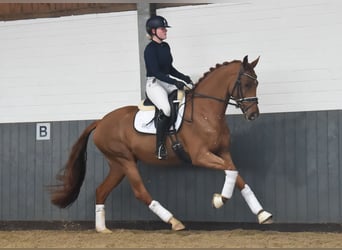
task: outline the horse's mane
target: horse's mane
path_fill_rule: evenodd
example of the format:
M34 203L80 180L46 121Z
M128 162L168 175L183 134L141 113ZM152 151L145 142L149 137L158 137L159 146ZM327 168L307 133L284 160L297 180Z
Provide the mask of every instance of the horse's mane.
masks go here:
M214 66L216 67L211 67L210 66L209 71L205 72L201 78L200 78L196 84L197 85L205 79L210 73L223 66L225 66L229 64L237 62L241 62L242 61L235 60L234 61L228 62L227 61L220 64L218 63Z

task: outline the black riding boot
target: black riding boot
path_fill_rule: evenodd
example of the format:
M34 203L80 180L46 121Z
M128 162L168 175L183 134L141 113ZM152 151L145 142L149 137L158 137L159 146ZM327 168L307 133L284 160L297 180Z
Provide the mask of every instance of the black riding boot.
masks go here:
M165 115L164 114L162 110L160 110L157 116L157 120L156 133L157 131L156 138L156 155L158 159L166 159L167 157L167 152L165 144L165 142L167 131L169 127L169 122L170 118Z

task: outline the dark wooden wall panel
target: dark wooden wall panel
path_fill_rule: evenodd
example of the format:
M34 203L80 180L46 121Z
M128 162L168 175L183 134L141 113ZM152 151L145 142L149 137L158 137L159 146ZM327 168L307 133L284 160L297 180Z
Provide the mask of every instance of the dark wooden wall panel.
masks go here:
M136 3L0 3L0 20L5 21L11 20L28 19L37 18L56 17L72 15L76 15L94 13L101 13L112 12L125 11L136 10Z
M5 21L27 19L39 18L56 17L87 14L96 13L103 13L116 12L137 10L137 3L0 3L0 21ZM195 5L206 4L204 3L153 3L152 7L158 9L158 8L175 7L187 5Z
M240 115L233 115L226 118L232 133L232 155L240 173L251 187L265 209L272 211L276 223L342 223L342 189L341 150L342 140L342 111L319 111L317 112L305 112L270 114L262 114L255 122L248 122ZM103 181L109 170L105 159L93 143L91 134L88 146L88 157L86 177L78 199L73 205L65 209L59 209L51 205L46 186L55 183L55 176L67 160L71 147L83 130L92 121L72 121L68 122L51 122L51 140L36 141L36 123L0 124L0 220L58 220L62 221L77 220L94 220L95 194L97 186ZM141 174L147 188L154 198L158 200L181 220L194 221L253 222L257 220L242 199L240 192L236 189L232 198L222 209L216 210L211 207L212 194L221 191L224 179L222 172L189 165L166 167L147 166L139 163ZM148 208L135 199L126 178L110 195L106 204L107 220L120 221L159 220L156 216L150 212Z
M309 112L311 113L307 113L307 120L306 139L307 143L306 148L306 160L307 164L306 166L307 172L306 170L307 176L307 188L308 190L307 195L308 203L307 218L309 219L318 218L318 206L319 202L318 195L318 172L317 167L318 169L317 158L318 158L317 151L317 143L319 143L317 136L317 113L313 112Z

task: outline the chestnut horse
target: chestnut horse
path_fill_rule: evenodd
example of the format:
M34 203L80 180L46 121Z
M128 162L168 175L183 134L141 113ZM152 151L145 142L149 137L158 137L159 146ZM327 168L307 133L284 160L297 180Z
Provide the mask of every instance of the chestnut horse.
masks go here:
M225 120L225 112L228 104L233 104L241 109L247 120L254 120L259 116L258 102L256 91L258 83L254 69L258 62L258 58L249 64L247 55L242 61L236 60L228 63L218 64L204 75L192 89L187 91L184 112L183 123L177 135L193 165L219 170L226 174L221 194L215 193L212 200L213 207L219 208L231 197L235 186L240 190L251 211L257 216L259 224L272 223L272 214L264 210L251 189L239 174L233 162L230 151L230 132ZM126 106L110 112L101 119L90 124L83 132L72 148L69 158L63 171L56 177L61 183L51 189L51 202L61 208L67 207L76 200L85 177L87 144L90 133L94 130L93 139L95 144L107 160L110 168L108 175L96 190L95 225L96 231L105 233L112 232L105 226L105 215L104 204L109 194L123 179L127 177L136 198L142 202L163 221L170 224L173 230L181 230L185 228L183 224L173 216L171 212L161 205L158 201L153 199L145 187L137 167L138 160L148 164L178 164L182 162L173 151L171 145L171 140L167 140L168 160L158 160L155 155L155 135L148 135L137 132L133 127L134 117L138 110L138 106Z

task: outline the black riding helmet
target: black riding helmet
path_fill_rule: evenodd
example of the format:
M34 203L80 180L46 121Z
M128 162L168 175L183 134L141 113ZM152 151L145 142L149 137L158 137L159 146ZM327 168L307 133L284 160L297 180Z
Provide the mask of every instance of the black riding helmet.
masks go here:
M152 29L156 29L162 27L168 28L171 26L169 26L167 21L164 17L160 16L153 16L149 18L146 23L146 29L147 33L151 36L153 35L152 33Z

